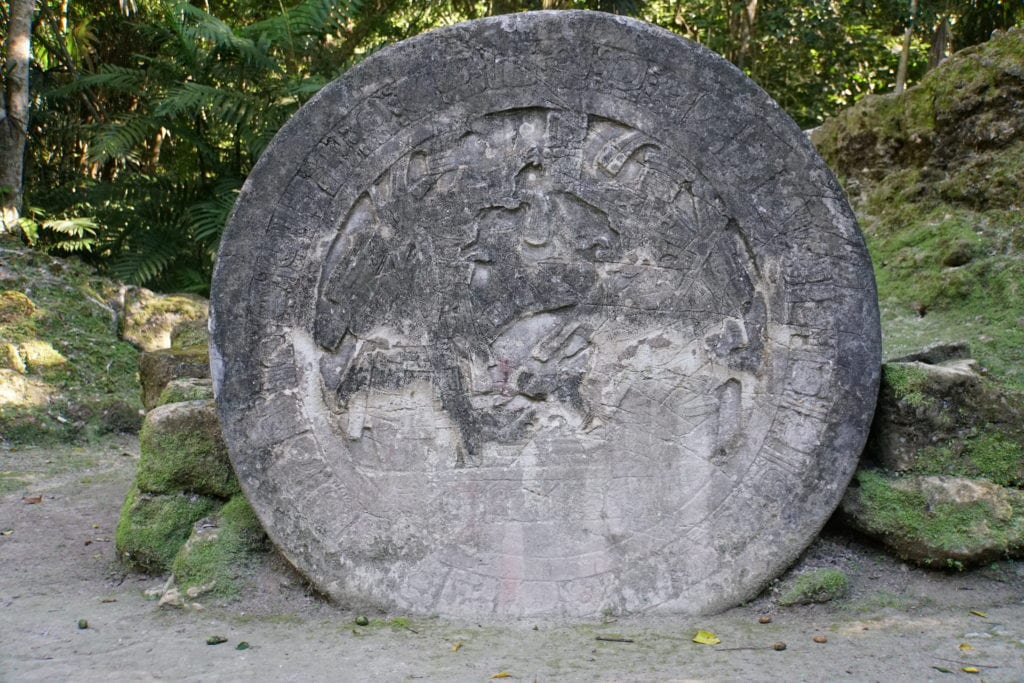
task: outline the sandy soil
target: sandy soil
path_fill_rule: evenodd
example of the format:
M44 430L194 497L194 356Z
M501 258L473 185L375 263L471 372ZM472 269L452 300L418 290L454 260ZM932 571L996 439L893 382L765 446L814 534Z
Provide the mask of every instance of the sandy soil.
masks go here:
M8 681L219 681L308 680L351 681L487 681L505 672L511 681L823 681L833 679L857 681L1024 681L1024 565L1010 561L972 572L949 574L913 569L837 532L825 532L792 572L750 604L713 617L635 617L580 623L543 620L475 622L372 614L369 627L355 626L353 612L323 603L280 561L269 557L240 600L229 604L205 604L202 610L159 609L143 590L161 586L164 579L128 573L115 559L113 538L117 515L137 459L137 441L118 437L83 448L0 450L0 473L25 475L26 489L0 496L0 680ZM849 598L826 605L781 608L775 598L795 571L836 566L850 573L853 588ZM714 632L723 642L713 646L691 642L698 628ZM227 642L208 646L208 637L223 636ZM788 644L784 652L771 649L778 640ZM41 502L31 504L25 494L41 495ZM761 614L771 614L771 624L758 623Z

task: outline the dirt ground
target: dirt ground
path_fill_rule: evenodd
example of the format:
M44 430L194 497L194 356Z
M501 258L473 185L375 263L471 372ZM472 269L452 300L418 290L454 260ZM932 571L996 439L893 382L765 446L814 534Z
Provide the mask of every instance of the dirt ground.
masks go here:
M229 604L204 604L200 611L158 607L143 591L163 585L164 579L127 572L115 559L113 538L117 515L137 459L138 440L119 436L84 447L0 450L0 473L8 491L0 499L0 681L280 681L562 681L824 681L832 679L859 681L1024 681L1024 563L1004 562L973 572L948 574L911 568L838 532L825 532L789 574L751 603L712 617L634 617L571 623L556 620L466 621L369 613L369 626L356 626L354 613L322 602L279 560L271 558L256 572L242 598ZM829 604L783 608L775 603L780 590L801 569L837 567L851 575L851 596ZM699 628L719 636L719 645L700 645L691 640ZM778 640L786 643L785 651L771 649ZM758 623L764 613L772 616L771 624ZM211 635L227 639L208 646Z

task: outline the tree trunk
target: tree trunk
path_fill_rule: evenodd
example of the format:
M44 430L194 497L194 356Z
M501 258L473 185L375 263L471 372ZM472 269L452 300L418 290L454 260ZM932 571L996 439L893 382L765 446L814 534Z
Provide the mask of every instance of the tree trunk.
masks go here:
M2 204L2 221L0 225L0 232L15 232L22 207L24 155L28 128L29 104L29 71L31 24L35 0L11 0L3 70L3 90L0 105L0 192Z
M739 69L746 69L750 67L755 30L757 20L758 0L747 0L745 5L734 18L735 23L734 38L738 44L736 50L736 58L734 62Z
M897 95L902 93L905 89L910 47L916 16L918 5L918 0L911 0L910 13L908 24L905 30L898 68L895 89Z

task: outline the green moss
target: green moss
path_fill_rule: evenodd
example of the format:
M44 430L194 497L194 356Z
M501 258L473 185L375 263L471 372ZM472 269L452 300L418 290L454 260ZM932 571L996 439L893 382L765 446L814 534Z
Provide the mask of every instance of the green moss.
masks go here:
M240 492L239 484L230 463L211 400L210 401L170 404L156 409L149 414L140 434L140 457L136 481L141 490L158 493L170 493L180 491L190 491L226 499Z
M92 270L75 259L55 259L28 249L5 248L4 265L10 276L4 286L10 288L7 297L16 311L0 320L0 340L8 356L11 348L16 349L22 362L27 361L25 350L44 349L46 354L24 368L30 378L41 383L46 390L47 400L31 407L0 404L0 434L5 441L16 444L80 440L102 432L103 411L82 409L104 401L122 401L136 411L142 407L138 394L136 350L129 344L117 340L113 312L105 302L113 298L117 288L115 283L95 275Z
M1005 486L1024 486L1024 447L1003 434L988 432L971 439L967 446L967 455L975 475L989 479L995 483Z
M786 605L821 603L844 597L849 592L849 579L845 573L837 569L818 569L802 573L795 582L779 599L779 605Z
M159 573L167 570L187 539L195 522L212 513L220 506L219 502L202 496L182 494L172 495L154 495L143 493L133 486L126 497L115 533L116 548L121 558L130 565L150 573Z
M214 527L203 534L194 533L174 560L172 569L175 579L182 590L186 591L191 587L203 588L219 598L232 598L238 594L244 577L256 563L260 554L269 550L269 542L250 506L242 495L236 495L210 520Z
M923 559L926 564L939 567L960 563L965 548L976 547L982 538L1008 550L1020 539L1019 519L1024 509L1013 509L1010 514L996 509L989 503L981 500L964 503L936 502L927 499L921 489L894 486L894 481L873 470L860 470L855 477L859 485L857 492L863 512L864 525L875 534L900 538L913 538L923 547L930 548L932 556Z
M923 406L929 401L924 392L928 379L928 374L924 369L905 364L894 364L888 363L883 366L883 381L890 388L897 399L916 407Z
M1012 487L1024 487L1024 447L1018 440L995 425L989 424L982 427L979 432L964 439L926 448L916 454L912 471L916 474L948 475L986 479L1001 486Z
M1008 385L1024 390L1024 263L1024 225L1019 211L1024 202L1024 141L1016 124L1020 66L1024 59L1024 32L1015 30L947 60L901 96L866 97L818 129L813 136L820 151L845 182L866 236L874 264L881 308L885 355L901 355L939 341L968 341L977 360Z
M158 405L188 401L213 399L213 393L212 382L204 380L189 378L175 379L168 383L161 393L157 402Z

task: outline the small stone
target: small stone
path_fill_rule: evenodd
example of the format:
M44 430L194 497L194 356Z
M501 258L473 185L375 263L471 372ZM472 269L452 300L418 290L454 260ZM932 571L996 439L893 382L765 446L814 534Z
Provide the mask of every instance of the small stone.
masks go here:
M361 626L367 626L369 623L369 619L365 616L360 615L356 617L354 621L356 625Z
M158 602L158 607L182 607L184 604L184 600L177 588L169 588L163 593Z
M217 645L222 643L227 642L227 638L223 636L219 635L212 635L206 639L206 645Z
M83 629L88 629L89 625L87 620L85 619L79 619L77 625L78 629L85 630Z
M812 639L814 643L824 644L822 643L827 643L828 641L827 637L823 635L815 635Z
M773 644L772 648L777 651L783 651L787 649L786 643L782 641L779 641Z
M768 615L761 615L757 621L761 624L766 624L771 623L773 619L772 616Z

